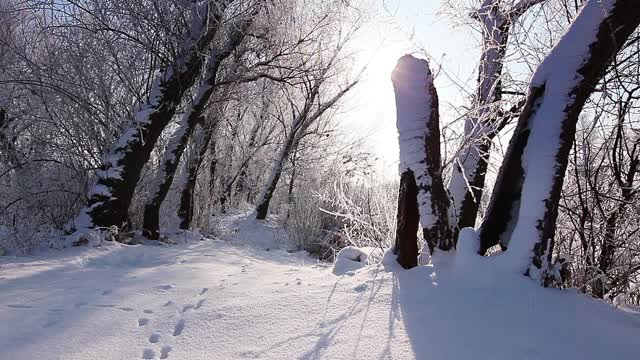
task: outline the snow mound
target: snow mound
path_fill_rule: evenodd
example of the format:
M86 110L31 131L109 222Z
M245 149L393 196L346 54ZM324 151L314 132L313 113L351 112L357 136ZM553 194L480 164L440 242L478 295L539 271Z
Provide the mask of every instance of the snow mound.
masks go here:
M338 252L334 266L333 274L340 275L353 275L355 271L365 266L380 263L383 259L385 255L383 251L379 248L371 247L364 247L360 248L352 246L347 246Z

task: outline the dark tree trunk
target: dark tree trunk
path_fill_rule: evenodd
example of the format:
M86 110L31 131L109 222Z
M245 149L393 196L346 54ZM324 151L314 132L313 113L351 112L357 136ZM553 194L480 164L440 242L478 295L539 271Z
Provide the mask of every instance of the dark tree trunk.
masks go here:
M408 269L417 266L419 252L417 240L417 233L419 226L419 212L417 199L418 191L413 172L409 170L401 174L400 185L398 197L397 224L394 252L397 256L397 261L403 268ZM431 254L435 247L433 243L428 243Z
M180 220L179 228L183 230L189 230L191 226L193 218L193 201L198 173L207 151L213 135L214 128L211 127L204 130L200 142L195 144L194 155L187 164L186 177L181 194L178 212L178 216Z
M400 58L392 74L397 113L397 124L400 144L401 178L408 172L413 174L417 190L417 209L419 213L410 216L419 216L426 242L430 247L428 251L432 252L434 246L445 251L450 250L454 245L451 228L449 224L449 213L450 199L444 187L441 170L439 112L438 96L428 64L425 60L418 59L410 55L406 55ZM407 215L404 210L397 213Z
M273 196L278 183L284 169L284 165L296 143L296 138L295 134L291 134L287 140L280 154L277 162L272 170L272 174L268 180L267 185L260 199L260 202L256 208L256 218L261 220L266 219L270 202Z
M229 43L221 50L215 49L211 55L207 67L205 78L194 100L182 120L182 124L173 136L170 142L158 173L157 184L152 192L151 197L145 206L143 226L143 234L150 239L158 240L159 236L159 222L160 208L169 191L184 150L196 126L203 123L206 106L214 91L217 74L222 63L243 40L247 23L245 27L239 28L231 34ZM215 128L216 124L207 124L211 128Z
M423 232L425 240L428 244L436 244L440 250L448 251L455 246L452 229L449 223L449 217L450 199L443 183L441 167L440 134L438 94L432 81L431 84L427 90L431 99L431 113L427 123L427 133L425 139L425 143L426 157L425 158L428 174L431 178L431 184L424 186L418 185L418 189L424 189L425 192L430 193L430 206L435 222L432 226L423 226Z
M554 243L555 228L561 191L570 150L573 144L577 119L584 105L612 59L640 22L640 8L636 0L590 0L585 5L567 32L545 60L534 76L525 107L521 115L498 176L490 205L481 229L481 254L485 253L488 248L501 242L513 253L515 245L510 243L512 235L520 236L514 256L519 258L533 255L530 261L531 266L526 268L525 274L532 275L532 269L545 286L551 281L549 270ZM586 49L580 49L570 60L565 53L567 47L578 46L574 43L582 36L589 36L590 24L594 17L600 20L595 39ZM562 110L555 112L538 112L540 108L547 109L559 96L567 99ZM551 121L559 122L559 133L558 138L547 139L550 135L547 130ZM568 70L559 64L575 62L577 58L582 60L574 69ZM555 83L554 80L567 78L567 71L572 71L572 83ZM544 158L549 150L554 153L552 162ZM522 209L526 209L527 217L520 220ZM536 234L534 239L528 239L524 234ZM532 146L528 140L535 135L535 142ZM531 165L537 160L548 163ZM603 8L613 6L608 14ZM528 159L528 163L523 163L523 155ZM527 192L528 197L522 198L523 192ZM541 185L545 190L535 191ZM550 146L541 145L548 141Z
M4 109L0 108L0 154L6 159L10 166L14 166L20 168L20 164L15 146L16 139L9 136L8 133L9 126L13 120L13 118L9 117Z
M502 114L499 109L502 98L502 74L504 62L511 26L518 18L535 5L544 2L544 0L531 0L527 2L521 1L508 9L504 9L505 4L498 1L484 3L476 15L483 32L483 43L478 74L478 78L475 103L475 110L465 124L465 142L468 146L458 158L454 166L451 180L449 187L457 217L457 225L454 238L457 242L457 232L462 228L475 226L483 193L489 157L493 139L511 117L507 114Z
M128 210L143 167L147 162L154 147L161 133L172 118L186 91L192 86L201 73L206 51L217 32L222 15L228 2L225 1L215 6L207 6L205 11L201 9L194 9L194 23L200 24L200 28L195 28L174 61L155 82L150 93L150 98L138 113L112 150L106 157L105 163L97 173L97 183L88 194L88 203L71 227L108 227L114 225L120 227L128 226Z

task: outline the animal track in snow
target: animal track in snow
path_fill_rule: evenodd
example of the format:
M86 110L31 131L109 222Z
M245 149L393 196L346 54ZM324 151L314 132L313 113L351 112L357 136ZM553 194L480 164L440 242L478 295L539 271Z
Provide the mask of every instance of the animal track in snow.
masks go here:
M185 325L185 321L184 319L180 319L174 328L173 336L177 336L181 335L184 329Z
M161 350L160 360L161 359L166 359L169 357L169 353L172 349L172 347L168 346L163 346Z
M141 326L147 325L149 322L149 320L150 319L142 317L144 318L139 318L138 321L138 325Z
M160 339L160 335L156 333L154 333L149 336L148 341L151 343L157 343Z
M142 360L143 359L152 359L155 357L155 353L152 349L148 348L147 348L143 350Z
M207 300L205 299L200 299L196 304L194 308L196 310L200 308L204 303Z

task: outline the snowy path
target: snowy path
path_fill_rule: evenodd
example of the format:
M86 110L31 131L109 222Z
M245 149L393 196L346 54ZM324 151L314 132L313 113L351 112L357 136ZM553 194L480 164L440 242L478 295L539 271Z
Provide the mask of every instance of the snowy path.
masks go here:
M388 272L381 266L371 266L343 276L334 275L331 268L303 255L243 246L223 241L208 240L187 245L168 247L138 246L114 246L92 249L72 249L40 257L0 259L0 359L366 359L555 359L559 358L598 359L603 358L636 359L640 337L640 319L637 313L620 311L582 296L554 290L543 290L519 277L517 288L501 286L491 279L478 283L453 272L449 279L427 267L403 273Z

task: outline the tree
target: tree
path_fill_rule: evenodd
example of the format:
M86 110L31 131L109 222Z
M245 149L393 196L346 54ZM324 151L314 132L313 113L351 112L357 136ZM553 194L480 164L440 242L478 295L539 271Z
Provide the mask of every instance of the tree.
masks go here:
M398 204L398 221L396 247L400 264L407 268L415 266L417 257L416 218L418 212L428 250L423 248L422 253L433 253L435 247L446 251L454 246L451 228L449 224L449 212L450 200L444 188L441 170L438 98L431 73L427 62L409 55L401 57L392 74L397 110L397 123L400 146L400 172L401 180Z
M490 204L482 225L480 235L482 255L489 248L499 243L508 248L508 255L512 260L515 268L547 285L552 281L557 270L552 263L555 230L559 201L570 150L573 144L577 121L584 104L603 75L609 63L640 23L640 9L633 0L589 0L584 6L567 31L536 71L532 79L526 103L510 143L499 173Z
M150 91L148 99L134 117L129 120L129 126L119 138L113 148L105 157L105 162L97 173L97 183L89 190L88 203L70 226L75 229L116 226L125 227L129 222L128 210L143 167L147 162L161 133L175 114L178 106L182 101L185 93L195 82L201 72L206 53L220 26L223 15L231 0L224 0L219 2L203 1L193 5L191 27L187 32L174 59L156 79Z
M313 74L305 76L303 89L304 102L302 106L295 116L288 130L284 144L277 157L258 203L256 207L256 219L265 219L268 213L269 205L284 168L285 163L289 157L291 153L295 151L301 140L306 136L309 129L325 112L331 108L358 83L355 81L350 81L345 87L341 89L331 98L323 103L318 100L321 89L328 79L326 75L332 64L330 64L318 74ZM297 105L293 100L290 104L292 112L296 112Z
M145 206L144 213L143 234L151 239L157 240L159 236L159 227L160 207L166 196L173 181L174 175L188 141L197 125L201 125L204 120L204 112L209 101L216 88L216 80L221 64L242 42L257 12L254 10L248 17L242 18L231 25L230 34L226 44L219 48L214 47L210 54L204 77L194 99L183 116L178 128L170 140L158 173L155 187L151 192L151 197ZM215 124L210 124L209 128L215 128Z
M502 0L484 0L478 10L471 14L480 24L482 35L482 49L478 71L478 78L472 110L465 120L463 145L454 162L452 175L448 189L452 198L452 204L456 214L457 228L474 227L475 225L484 186L492 140L512 116L512 111L502 111L503 85L503 70L509 37L512 26L528 9L546 0L520 0L509 6L505 6Z

